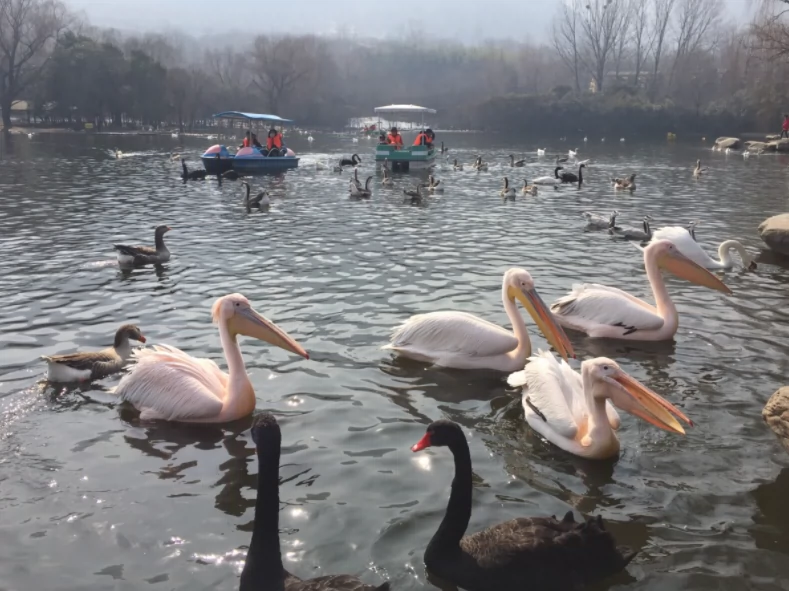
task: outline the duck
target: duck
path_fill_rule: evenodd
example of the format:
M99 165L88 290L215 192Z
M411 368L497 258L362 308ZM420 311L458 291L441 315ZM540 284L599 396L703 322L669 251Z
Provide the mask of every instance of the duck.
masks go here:
M324 575L316 578L303 580L284 569L282 561L279 536L280 499L279 494L279 470L282 434L279 424L271 413L265 412L254 417L251 429L251 436L255 446L258 465L257 490L255 505L253 530L239 584L239 591L389 591L389 581L377 586L365 584L357 578L350 575Z
M458 163L458 159L454 159L453 167L454 171L463 171L464 167L463 163Z
M611 178L615 189L629 190L632 191L636 189L636 182L635 184L636 173L632 173L628 179L616 178Z
M160 225L155 228L155 247L153 248L146 246L133 246L118 244L114 244L113 248L118 251L117 259L120 266L124 267L137 266L142 266L150 264L158 265L169 261L170 257L170 252L165 245L163 237L165 233L173 229L169 226L165 225Z
M429 181L427 188L430 193L444 193L444 188L440 186L441 181L435 179L433 175L429 175L428 179Z
M475 170L480 171L488 171L488 164L483 162L483 161L481 156L477 156L473 166Z
M701 160L697 158L695 169L694 167L693 174L695 176L701 176L702 174L707 172L707 168L702 168L701 165Z
M207 171L203 169L201 169L190 171L188 170L187 165L184 158L181 158L182 168L182 177L184 181L189 180L202 180L206 179Z
M351 158L340 158L339 165L340 169L347 166L356 166L361 163L361 158L357 154L353 154Z
M527 179L523 179L523 185L521 191L522 195L529 195L536 196L538 193L538 188L536 184L528 185Z
M270 199L269 194L265 191L261 191L253 198L250 197L251 187L246 181L242 181L242 185L244 186L246 191L245 200L245 205L247 213L250 213L252 208L256 207L261 210L268 209L270 206Z
M507 177L503 177L503 187L499 193L502 198L514 199L516 196L516 189L509 187L509 182Z
M563 182L559 176L558 171L564 168L560 166L556 166L554 173L554 177L547 176L539 177L533 180L533 184L538 185L551 185L556 186L561 184Z
M652 234L649 222L652 218L647 214L643 219L643 229L631 226L625 226L621 227L613 225L609 227L609 234L617 238L628 240L648 241L652 238Z
M741 242L734 240L723 241L718 248L718 260L713 259L695 240L695 222L688 228L677 226L672 226L660 228L653 233L652 241L665 240L670 240L683 255L697 264L707 269L730 269L735 265L731 255L732 249L741 256L743 268L752 271L757 269L757 264Z
M113 346L100 351L90 352L82 352L40 357L48 363L47 380L52 382L67 383L91 381L99 379L121 371L131 359L132 349L130 342L132 340L145 344L146 340L139 328L133 324L124 324L116 331Z
M372 196L372 191L370 188L370 184L372 180L373 176L368 176L363 187L359 186L357 183L352 181L349 186L350 194L351 198L368 198Z
M518 160L516 161L513 154L509 154L510 162L510 166L513 167L524 167L526 163L525 159Z
M381 182L382 185L390 187L393 186L393 178L390 176L387 161L385 161L383 168L383 178Z
M600 214L596 214L588 211L583 213L582 215L587 221L586 230L604 230L615 227L616 218L619 214L618 210L614 210L608 217Z
M575 151L571 150L568 151L568 157L571 158L576 158L578 151L577 147Z
M537 155L540 156L545 156L546 152L546 149L539 149L538 147L537 151Z
M600 516L577 524L571 511L560 520L553 517L522 517L490 526L476 533L466 535L472 511L473 491L473 474L468 442L460 426L450 420L437 420L428 425L424 436L410 448L415 453L431 447L448 447L454 458L455 472L445 516L424 552L424 563L429 572L460 588L476 591L521 591L526 588L543 591L563 591L582 588L624 570L636 553L626 547L618 545Z

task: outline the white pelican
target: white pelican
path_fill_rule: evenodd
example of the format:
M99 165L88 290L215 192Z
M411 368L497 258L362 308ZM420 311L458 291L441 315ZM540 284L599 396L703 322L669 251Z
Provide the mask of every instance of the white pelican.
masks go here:
M308 354L292 337L253 309L246 297L240 294L230 294L217 299L212 308L212 320L218 324L220 337L228 367L228 374L222 372L213 360L193 357L176 348L165 345L134 352L137 363L120 382L115 391L121 399L130 403L141 412L141 420L158 419L183 422L218 423L236 420L252 413L256 403L255 394L246 371L242 355L236 339L239 334L262 340L308 359Z
M671 226L657 229L653 234L652 241L663 240L671 240L682 254L697 264L708 269L730 269L735 265L731 255L731 250L737 250L742 260L743 267L749 270L756 270L756 264L743 245L738 240L727 240L721 243L718 249L719 261L709 256L695 240L687 228L679 226Z
M668 293L660 269L664 269L678 277L708 288L727 293L732 292L720 279L701 266L684 256L674 244L667 240L660 240L649 244L643 251L645 268L656 302L653 306L619 289L596 284L581 284L573 286L573 291L552 304L551 309L560 325L583 332L592 337L644 341L657 341L671 339L677 331L679 320L677 311Z
M531 275L523 269L511 268L504 274L502 282L502 303L513 327L513 333L478 317L464 312L452 311L433 312L414 316L395 329L388 345L383 348L409 358L441 366L462 369L491 369L510 372L520 369L531 352L531 344L525 324L515 304L515 299L519 300L529 313L548 341L563 357L574 356L572 345L536 291Z
M619 408L662 429L679 434L686 433L675 416L689 424L694 425L679 409L623 371L616 362L604 357L583 361L580 374L572 370L566 362L557 360L551 352L539 352L537 356L531 357L524 370L511 374L507 381L512 387L523 387L522 402L526 420L530 427L551 443L572 454L589 459L606 459L617 455L621 445L615 433L621 423L618 413L607 401L611 402Z

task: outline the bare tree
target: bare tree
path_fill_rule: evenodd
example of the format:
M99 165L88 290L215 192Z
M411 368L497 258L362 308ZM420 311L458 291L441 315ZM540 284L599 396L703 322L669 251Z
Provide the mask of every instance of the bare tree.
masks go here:
M589 56L584 60L594 79L598 92L603 90L608 62L613 55L618 42L619 36L625 34L623 27L627 10L625 4L620 0L587 0L580 19L583 42Z
M277 39L264 36L258 36L255 41L255 52L253 58L254 62L253 66L255 74L254 83L263 94L267 102L267 106L273 113L278 113L283 103L294 89L297 83L308 75L314 69L316 62L313 50L315 46L313 37L294 37L288 36Z
M630 10L632 11L632 23L631 28L632 34L634 74L633 85L638 87L641 73L652 50L652 46L654 41L654 32L650 30L649 0L631 0Z
M762 6L761 14L751 26L751 31L753 38L753 47L769 60L780 60L789 57L789 0L765 0Z
M678 66L684 65L688 57L700 49L719 21L719 16L723 9L721 0L681 0L678 9L675 13L676 43L675 55L667 88L671 88Z
M634 19L634 6L632 1L623 0L624 4L622 8L623 13L621 18L620 29L615 45L614 52L614 67L616 79L619 79L620 74L623 62L626 58L628 53L632 50L631 45L633 34L631 27Z
M47 63L51 46L69 22L68 14L64 5L57 0L0 0L0 106L5 131L11 130L11 108L14 101L23 97L23 95L39 77Z
M561 12L554 19L552 43L557 53L573 75L576 93L580 93L580 84L579 71L581 66L580 43L580 0L568 0L562 4Z
M676 0L653 0L653 19L652 23L653 29L653 74L650 93L653 100L656 96L659 82L660 66L662 56L665 48L666 38L669 31L669 25Z

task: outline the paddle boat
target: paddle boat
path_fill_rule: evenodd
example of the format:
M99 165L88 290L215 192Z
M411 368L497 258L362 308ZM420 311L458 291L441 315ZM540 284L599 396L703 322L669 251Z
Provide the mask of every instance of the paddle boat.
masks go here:
M406 145L398 150L395 146L380 142L376 147L375 159L376 163L381 164L388 160L389 167L394 171L406 172L412 169L426 169L431 167L434 163L437 153L435 146L419 145ZM379 115L378 129L386 135L387 131L380 123L380 116L385 114L388 121L413 121L415 115L421 115L421 129L425 129L424 114L435 114L436 110L414 105L390 105L374 108L375 113Z
M287 153L283 156L268 156L261 152L259 148L249 147L240 148L232 154L226 145L216 144L207 149L201 157L205 170L211 175L220 174L226 171L233 169L240 173L251 174L273 172L277 172L298 167L299 160L291 149L284 146ZM292 120L284 119L275 115L250 113L234 111L229 111L212 115L216 119L242 120L248 122L250 131L254 131L258 136L260 143L265 144L269 126L292 124ZM258 133L257 129L262 125L262 130Z

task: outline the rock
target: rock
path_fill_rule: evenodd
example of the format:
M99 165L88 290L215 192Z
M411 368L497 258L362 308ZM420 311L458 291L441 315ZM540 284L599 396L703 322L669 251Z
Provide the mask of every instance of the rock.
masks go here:
M770 217L761 223L758 229L761 238L770 249L780 254L789 256L789 213L785 213Z
M776 147L773 143L769 143L757 141L745 141L744 144L748 150L758 152L768 152L775 151Z
M775 146L775 150L779 152L789 152L789 139L780 139L769 143Z
M765 139L768 141L778 140L782 137L778 134L769 134L765 136Z
M786 450L789 452L789 387L782 387L771 396L764 408L762 412L763 419L775 434Z
M716 139L715 146L720 150L724 150L727 148L734 150L740 149L741 145L739 138L729 137L720 137Z

